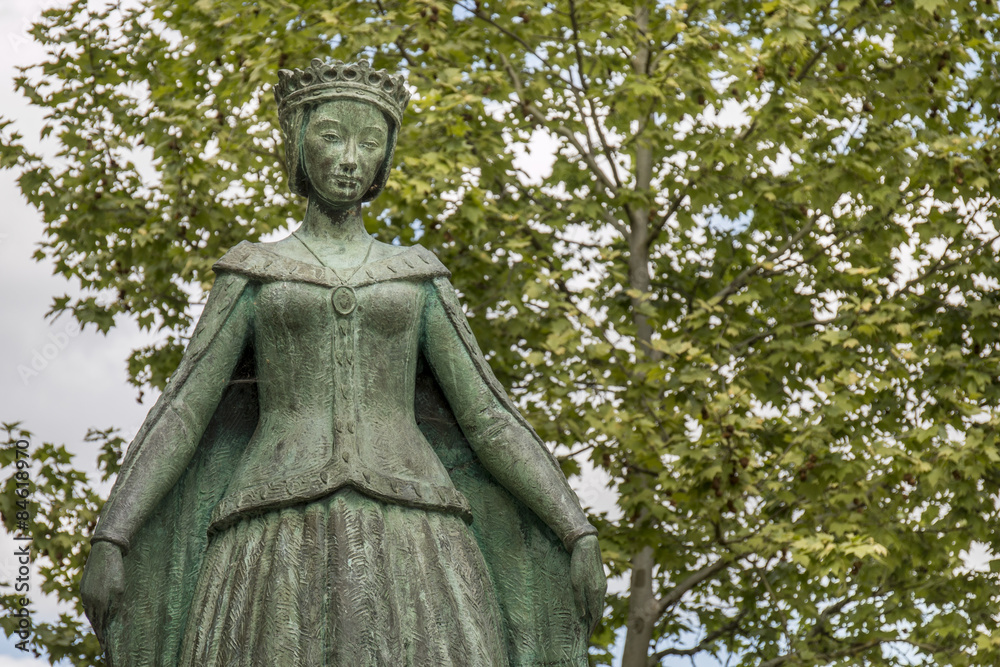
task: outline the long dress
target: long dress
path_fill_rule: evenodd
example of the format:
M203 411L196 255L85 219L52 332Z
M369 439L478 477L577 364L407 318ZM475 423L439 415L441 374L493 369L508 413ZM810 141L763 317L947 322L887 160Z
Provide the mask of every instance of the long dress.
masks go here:
M467 526L458 517L374 501L349 488L321 500L245 519L220 534L210 543L189 620L181 664L210 666L309 665L372 667L398 665L458 667L508 666L500 629L500 615L483 558Z
M212 439L212 411L237 380L241 364L255 386L257 410L251 436L228 461L189 464L187 474L198 477L171 507L177 517L209 505L206 540L188 525L168 577L190 586L189 564L200 564L190 602L167 603L164 620L185 624L176 664L213 666L300 665L330 667L508 667L512 665L585 666L586 633L566 595L568 554L558 547L590 529L575 497L551 459L484 366L464 319L456 326L455 302L442 299L440 282L448 274L432 254L418 246L389 259L364 266L348 284L333 272L243 243L215 266L223 279L230 271L241 276L216 288L239 291L209 303L202 319L215 328L209 344L197 329L188 354L200 373L178 369L180 388L168 388L136 440L153 442L123 464L118 501L113 493L98 530L123 536L141 532L129 507L144 503L141 490L155 485L149 471L171 459L157 434L176 452L181 445L194 452ZM425 437L415 413L416 384L429 369L479 460L447 466ZM141 540L125 596L138 598L163 536L180 532L175 524L141 528L159 537ZM487 484L473 480L477 497L467 498L453 483L464 476L494 479L545 518L549 527L534 525ZM120 620L114 630L133 657L136 631ZM148 664L171 665L174 643L167 639ZM544 564L544 573L529 564L532 558ZM483 535L499 526L507 535ZM490 473L475 472L481 462ZM480 545L493 543L485 556Z
M195 596L182 651L182 664L233 667L267 664L373 667L390 665L488 667L507 665L497 604L482 553L461 515L464 509L445 469L417 428L414 412L414 388L419 354L428 344L424 335L425 280L378 280L375 266L365 269L352 284L333 289L294 281L259 282L244 296L254 305L230 327L244 328L254 353L261 420L230 486L236 490L220 503ZM276 478L307 480L300 492L271 491ZM404 483L424 492L420 508L401 490ZM306 504L280 507L304 494L318 496Z

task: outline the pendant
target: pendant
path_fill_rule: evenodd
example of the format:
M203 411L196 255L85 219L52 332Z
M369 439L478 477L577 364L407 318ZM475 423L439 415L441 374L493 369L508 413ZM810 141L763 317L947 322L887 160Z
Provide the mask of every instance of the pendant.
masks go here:
M355 291L353 288L347 285L342 285L334 290L332 297L332 303L336 312L343 316L349 315L356 308L357 302Z

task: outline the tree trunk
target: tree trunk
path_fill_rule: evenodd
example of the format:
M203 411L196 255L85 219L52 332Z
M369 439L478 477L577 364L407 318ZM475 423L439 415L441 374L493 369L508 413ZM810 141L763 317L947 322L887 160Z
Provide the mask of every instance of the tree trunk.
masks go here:
M653 584L654 553L652 547L644 546L632 557L625 645L621 667L647 667L649 648L657 618L657 607ZM629 209L630 232L629 241L629 286L641 294L632 298L633 322L636 329L636 357L646 356L654 359L659 357L650 346L652 327L639 308L650 287L648 238L650 209L647 204ZM653 160L652 147L639 138L636 145L635 162L635 187L638 192L648 191L652 180ZM648 47L640 46L636 51L632 66L636 75L645 76L650 56ZM643 39L649 23L649 6L641 1L636 7L636 22L639 32L638 40ZM636 519L638 525L646 520L649 512L642 511ZM634 380L641 383L644 378L638 375Z
M652 548L647 546L642 548L631 560L631 575L629 591L629 604L626 622L626 640L623 654L622 667L648 667L648 652L656 620L656 601L653 592L652 578L654 561Z

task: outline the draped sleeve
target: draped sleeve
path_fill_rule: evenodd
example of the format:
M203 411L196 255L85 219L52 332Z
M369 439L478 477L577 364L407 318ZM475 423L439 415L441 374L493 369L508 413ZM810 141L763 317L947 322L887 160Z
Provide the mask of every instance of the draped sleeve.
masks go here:
M147 520L159 501L177 482L188 465L218 405L249 339L252 323L253 288L244 276L225 272L219 274L181 362L129 447L117 479L105 504L92 541L107 541L117 544L126 554L135 535Z
M482 464L500 484L521 501L551 528L569 552L575 540L584 535L597 533L589 523L577 498L555 460L536 433L520 414L496 379L476 343L453 288L446 277L433 280L426 301L421 341L422 351L470 446Z

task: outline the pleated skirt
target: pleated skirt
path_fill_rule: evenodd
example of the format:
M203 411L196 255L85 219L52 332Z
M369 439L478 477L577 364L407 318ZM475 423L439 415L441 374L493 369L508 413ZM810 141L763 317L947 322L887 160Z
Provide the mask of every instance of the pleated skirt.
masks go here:
M208 667L508 667L497 603L483 557L469 527L457 516L381 503L349 489L310 504L283 509L243 520L213 537L208 546L182 645L181 665Z

